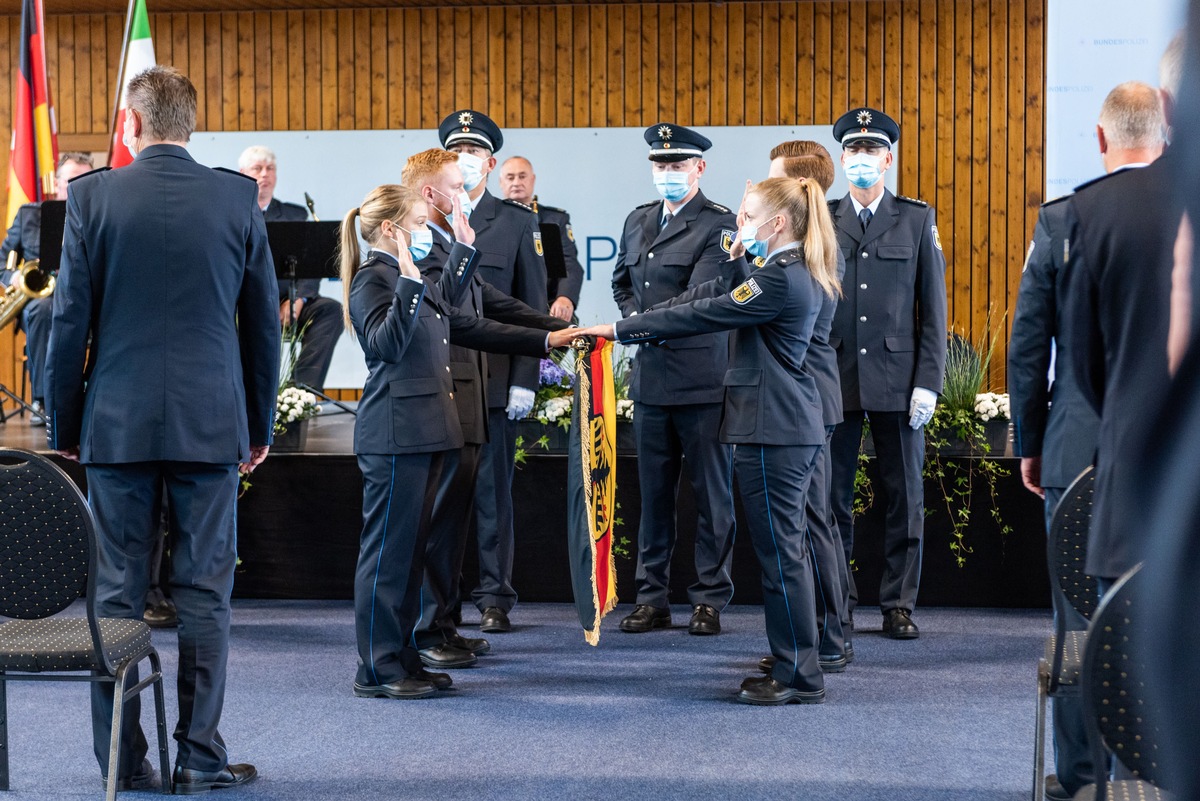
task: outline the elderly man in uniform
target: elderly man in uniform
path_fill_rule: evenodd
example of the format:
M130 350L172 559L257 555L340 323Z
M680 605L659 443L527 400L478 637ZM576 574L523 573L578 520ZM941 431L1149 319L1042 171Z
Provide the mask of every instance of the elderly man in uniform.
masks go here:
M500 633L511 630L509 615L518 598L512 582L514 538L511 490L514 469L516 421L531 412L540 375L538 359L520 356L492 355L488 360L487 397L489 440L481 446L474 496L480 570L480 583L471 596L481 615L481 632ZM449 114L439 126L439 137L444 149L456 154L464 183L463 208L476 235L475 246L480 253L479 278L503 293L542 313L547 311L546 275L537 217L530 208L512 200L500 200L487 191L487 177L496 167L495 153L504 145L502 131L482 112L466 109Z
M932 207L922 201L895 195L885 188L882 176L893 163L892 147L900 136L899 126L882 111L859 107L838 118L832 132L842 146L841 163L851 187L847 196L829 203L846 266L842 299L838 304L829 341L837 348L843 398L843 422L836 427L830 445L832 480L831 504L849 564L853 545L852 497L864 419L869 421L881 473L880 495L885 511L883 542L886 563L879 593L884 632L893 639L915 639L920 633L911 616L916 604L922 556L924 507L923 498L924 425L931 419L942 387L947 344L945 275L946 265ZM849 574L850 614L858 597Z
M279 317L281 325L303 333L300 353L294 368L293 379L296 383L322 392L336 346L341 334L344 319L339 301L320 295L320 279L299 279L295 281L295 301L291 300L291 280L279 279ZM265 146L255 145L244 150L237 161L239 171L255 180L258 186L258 202L266 222L307 220L308 214L303 206L278 200L273 196L277 180L277 162L275 153Z
M709 636L720 633L720 613L734 594L730 571L735 525L732 491L732 447L719 441L729 342L727 331L674 340L657 346L641 345L633 361L629 396L636 402L634 418L641 500L636 606L620 623L622 632L641 633L670 626L669 570L676 537L676 497L685 459L698 511L694 559L698 579L687 591L692 610L688 633ZM738 224L731 210L707 199L698 186L707 166L703 156L713 143L699 132L671 123L659 123L645 130L654 184L662 199L635 208L625 221L612 281L613 295L623 317L629 317L712 279L725 278L732 287L745 278L745 258L730 258Z
M1021 475L1026 487L1043 498L1047 528L1065 489L1094 461L1099 419L1092 407L1084 401L1070 351L1063 339L1064 314L1067 302L1064 251L1069 251L1065 228L1068 195L1042 205L1023 270L1009 344L1008 375L1014 433L1014 453L1021 458ZM1147 84L1129 81L1110 91L1102 106L1096 132L1106 173L1153 162L1163 150L1163 118L1157 92ZM1057 774L1046 779L1046 797L1054 801L1071 798L1094 778L1080 697L1053 698L1053 721ZM1086 630L1087 623L1059 592L1053 596L1055 616L1066 616L1067 630Z
M26 303L20 314L20 324L26 335L26 351L30 380L30 395L35 413L29 421L35 426L44 425L44 378L52 310L52 298L33 298ZM5 264L10 253L16 252L25 262L40 258L41 202L25 204L19 208L0 248L0 265ZM60 155L55 177L55 200L66 200L68 184L72 179L94 169L91 155L75 152L67 152ZM11 281L11 275L5 271L0 273L0 282L7 286Z
M277 391L280 334L275 312L277 290L267 238L253 183L239 174L197 165L185 148L194 127L197 93L190 80L173 68L156 66L131 78L123 139L136 160L122 169L97 171L74 181L68 197L60 283L56 291L47 378L50 447L86 466L89 501L97 522L99 560L95 579L97 614L108 617L141 618L151 568L147 557L159 532L159 510L168 499L174 543L170 584L180 620L175 792L188 795L243 784L257 775L252 764L231 764L218 727L224 700L236 548L236 502L239 468L247 473L267 458ZM153 779L136 697L127 702L120 734L120 766L108 764L113 705L111 691L94 684L92 694L94 748L103 773L116 770L118 787L143 788Z
M547 276L547 293L550 315L566 320L572 320L576 312L585 272L579 260L569 213L562 209L540 203L534 191L536 177L530 160L520 156L512 156L499 166L501 194L506 198L533 208L541 223L557 226L564 258L566 275L552 280Z

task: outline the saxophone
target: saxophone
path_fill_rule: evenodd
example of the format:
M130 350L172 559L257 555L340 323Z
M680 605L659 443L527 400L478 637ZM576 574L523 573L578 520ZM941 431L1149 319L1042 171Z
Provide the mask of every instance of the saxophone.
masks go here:
M21 262L14 251L9 253L6 267L12 274L11 282L0 298L0 330L14 320L29 300L49 297L54 291L56 280L54 276L41 270L39 259Z

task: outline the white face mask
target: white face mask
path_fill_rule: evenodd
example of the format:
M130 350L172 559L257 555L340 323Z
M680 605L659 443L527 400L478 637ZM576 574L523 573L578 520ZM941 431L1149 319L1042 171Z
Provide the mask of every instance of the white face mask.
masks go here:
M474 190L482 181L484 177L483 170L484 160L474 155L460 151L458 154L458 163L464 178L464 188L467 190Z

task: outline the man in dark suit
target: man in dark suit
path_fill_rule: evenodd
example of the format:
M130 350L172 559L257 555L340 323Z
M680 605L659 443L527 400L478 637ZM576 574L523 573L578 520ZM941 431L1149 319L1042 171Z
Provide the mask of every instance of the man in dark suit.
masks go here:
M177 727L176 792L194 793L241 784L257 775L252 765L230 764L218 727L224 698L233 575L236 562L236 499L239 466L246 473L265 460L271 439L279 359L277 290L266 234L253 183L235 173L207 168L195 163L184 148L195 126L196 90L187 78L170 67L153 67L130 80L124 140L137 160L120 170L94 172L75 181L69 192L61 271L55 297L47 380L50 447L86 466L90 502L97 521L100 554L96 582L97 613L107 617L140 618L144 607L153 541L158 535L158 509L168 500L173 534L171 588L179 613L179 721ZM97 685L92 696L95 751L103 773L116 768L122 787L140 786L151 776L137 698L128 702L122 727L120 766L108 766L112 695Z
M1026 487L1045 499L1046 526L1065 490L1094 459L1099 421L1094 409L1084 401L1073 366L1074 358L1063 338L1064 311L1067 304L1063 253L1070 247L1065 230L1066 196L1042 205L1023 271L1009 344L1008 377L1014 433L1014 454L1022 458L1021 473ZM1151 162L1162 153L1163 118L1157 94L1151 86L1134 81L1114 88L1104 101L1096 131L1106 173ZM1068 799L1095 779L1080 697L1060 697L1053 700L1053 722L1057 774L1047 779L1046 798ZM1087 623L1058 591L1053 597L1055 615L1065 618L1067 630L1086 630Z
M522 156L514 156L507 159L500 167L500 180L501 194L506 198L533 208L541 223L556 226L561 244L565 263L566 275L552 280L547 276L547 295L550 315L571 321L576 312L584 278L584 271L578 259L578 253L569 213L563 209L539 203L534 192L536 179L531 162Z
M1086 571L1098 579L1102 592L1144 557L1144 510L1120 500L1125 487L1133 485L1141 468L1140 450L1150 431L1151 411L1159 404L1169 382L1166 351L1174 244L1183 209L1180 199L1168 190L1177 166L1171 151L1142 169L1121 169L1079 187L1065 204L1064 238L1069 246L1067 261L1067 300L1063 338L1084 399L1100 417L1096 453L1095 501L1090 525ZM1164 105L1165 122L1171 124L1169 106Z
M295 362L292 378L295 383L320 391L324 390L326 378L343 325L343 313L339 301L320 295L320 279L299 279L294 282L295 299L291 299L293 281L282 279L279 283L279 319L282 327L303 332L300 354ZM309 213L300 205L281 201L273 197L277 179L277 162L275 153L266 147L255 145L244 150L238 161L239 171L255 180L258 186L258 203L266 222L285 221L305 221Z
M480 631L498 633L510 631L509 613L518 599L511 582L514 541L511 489L514 467L516 430L514 421L523 418L532 410L539 379L539 359L521 356L494 355L488 360L487 397L489 439L481 446L474 498L481 581L471 596L481 615ZM494 155L503 145L502 131L482 112L466 109L449 114L439 126L439 139L446 150L456 154L464 178L463 207L476 234L475 246L480 252L479 276L484 282L539 312L546 312L546 275L537 217L528 206L494 197L487 189L487 177L497 164ZM449 199L439 198L440 205Z
M473 507L471 503L479 467L479 452L490 436L486 389L489 361L498 357L452 343L450 347L450 365L456 409L463 433L464 447L446 454L432 514L425 564L421 617L414 636L425 665L446 669L473 665L477 657L490 652L490 643L484 638L465 638L458 632L454 614L460 599L462 566ZM402 173L403 183L426 197L428 227L433 231L431 250L416 266L432 282L446 285L445 267L456 243L473 234L464 214L455 214L450 200L461 192L463 179L456 155L444 150L432 149L410 156ZM445 294L463 316L470 319L487 318L506 323L557 330L567 327L567 322L537 312L472 274L468 281L454 280L455 288Z
M848 195L829 204L846 264L842 299L837 305L830 340L838 351L844 415L831 440L832 506L845 547L847 563L851 561L854 533L852 503L863 422L868 419L881 471L880 495L886 510L883 537L886 564L879 592L884 632L894 639L915 639L920 633L911 616L916 604L922 555L924 507L923 498L924 426L932 417L943 383L946 348L945 262L932 208L922 201L894 195L884 187L883 175L893 162L891 148L901 133L895 121L879 110L859 107L842 116L834 125L833 135L842 145L842 165L851 186ZM848 574L850 620L857 598L852 574Z
M636 606L620 623L622 632L639 633L670 626L669 570L676 537L676 496L685 458L697 505L695 552L696 581L687 591L693 611L688 628L692 635L712 635L720 633L720 613L734 594L730 571L735 525L732 491L732 447L719 441L729 344L727 331L685 338L657 346L640 346L633 361L629 397L636 403L634 417L641 502ZM732 287L745 276L746 260L729 256L738 228L731 210L707 199L698 186L707 165L703 157L712 142L696 131L665 122L645 130L654 181L662 200L640 205L626 218L612 280L613 296L624 318L630 317L712 279L725 278Z
M52 298L31 298L20 312L20 325L26 336L25 348L30 379L30 395L35 413L29 421L36 426L44 425L44 417L39 413L44 409L45 383L44 378L52 310ZM38 260L40 253L41 217L41 202L27 204L19 208L0 248L0 265L5 264L11 252L16 252L23 261ZM86 153L68 152L60 155L55 177L56 200L66 200L68 181L93 169L92 157ZM11 273L0 270L0 282L6 286L11 283Z

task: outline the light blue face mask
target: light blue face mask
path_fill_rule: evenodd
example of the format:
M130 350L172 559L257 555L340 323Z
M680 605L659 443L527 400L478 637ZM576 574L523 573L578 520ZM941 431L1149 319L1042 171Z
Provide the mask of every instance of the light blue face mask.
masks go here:
M656 189L663 198L670 202L677 202L681 200L690 192L692 185L688 180L689 173L673 171L653 172L653 178Z
M417 229L409 231L411 239L411 243L408 248L414 262L418 262L428 256L432 249L433 239L433 233L426 227L422 227Z
M861 189L867 189L875 185L881 178L880 163L884 157L876 156L865 153L857 153L847 157L843 165L845 174L849 182L854 186Z
M739 238L747 253L748 254L757 258L765 257L768 253L768 240L757 240L756 237L757 232L762 225L751 226L747 225L742 227L739 232Z
M458 164L463 174L464 180L464 186L466 190L474 190L484 178L482 170L484 160L472 154L461 152L457 154L458 158Z
M461 208L465 216L469 218L473 209L472 200L467 192L464 190L459 192L457 196L460 202ZM453 224L450 211L443 211L435 205L434 207L445 217L449 225ZM433 191L450 201L452 198L434 187L431 187Z

